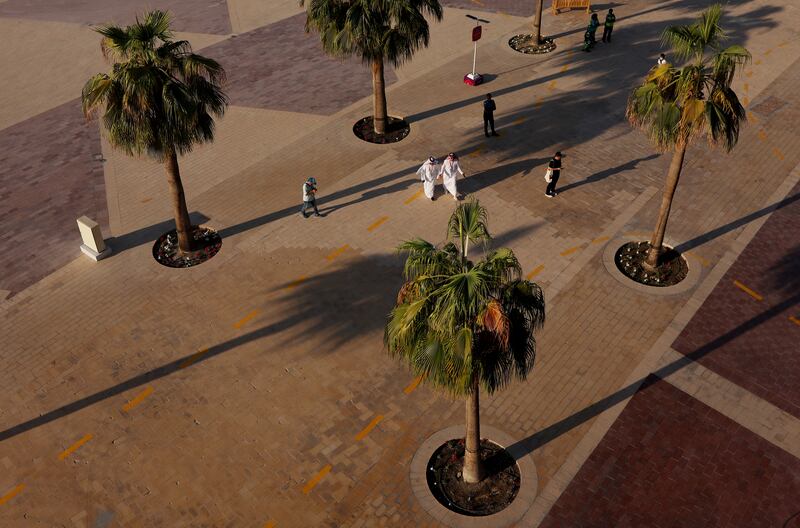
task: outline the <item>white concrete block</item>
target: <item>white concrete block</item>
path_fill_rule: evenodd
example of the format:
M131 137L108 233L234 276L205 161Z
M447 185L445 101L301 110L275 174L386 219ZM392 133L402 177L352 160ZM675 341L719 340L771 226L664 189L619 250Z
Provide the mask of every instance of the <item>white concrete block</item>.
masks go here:
M80 248L86 255L96 261L106 257L111 253L111 249L106 247L101 231L100 227L96 222L85 216L83 216L77 219L77 223L80 231L83 243Z

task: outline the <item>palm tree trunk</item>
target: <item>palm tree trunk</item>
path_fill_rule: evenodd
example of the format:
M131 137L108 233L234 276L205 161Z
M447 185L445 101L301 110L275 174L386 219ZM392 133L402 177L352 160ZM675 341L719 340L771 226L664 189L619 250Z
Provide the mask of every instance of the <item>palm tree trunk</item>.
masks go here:
M480 482L483 478L483 469L480 457L480 428L479 405L479 388L477 376L474 376L472 384L472 390L466 401L466 426L465 453L463 471L463 480L467 483L475 483Z
M542 40L541 35L541 23L543 8L543 4L544 0L536 0L536 6L534 19L533 28L534 43L537 45L541 44Z
M681 173L688 141L680 141L677 145L671 161L665 184L658 220L650 242L650 248L646 259L642 266L647 270L652 271L656 269L659 263L659 258L662 252L662 246L672 202Z
M385 134L386 130L386 124L388 119L386 97L385 92L384 69L383 58L373 59L372 66L373 94L373 112L374 132L377 134Z
M165 169L172 196L173 208L179 247L182 252L191 252L194 246L194 241L192 237L192 228L186 203L183 186L181 180L177 156L176 152L173 150L167 153L165 164Z

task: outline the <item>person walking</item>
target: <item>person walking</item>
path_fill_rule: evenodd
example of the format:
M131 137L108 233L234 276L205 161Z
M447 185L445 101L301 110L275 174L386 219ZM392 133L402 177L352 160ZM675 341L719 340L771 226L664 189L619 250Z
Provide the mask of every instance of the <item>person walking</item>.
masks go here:
M489 92L486 96L486 100L483 101L483 119L485 136L489 138L489 126L491 129L491 136L500 136L496 133L495 129L493 113L496 109L496 105Z
M420 167L417 172L423 184L424 195L432 201L435 201L435 183L440 174L440 169L437 160L431 155Z
M453 196L454 200L459 201L459 196L457 191L456 178L459 173L460 173L462 177L466 177L459 164L457 155L451 152L442 164L439 174L443 179L443 185L447 192Z
M661 66L662 65L667 64L667 60L665 54L663 53L662 52L657 60L657 66Z
M613 9L609 9L604 22L604 30L601 41L611 43L611 36L613 29L614 23L616 18L613 12Z
M557 196L556 187L560 174L562 166L562 155L560 151L557 151L549 163L545 178L548 184L544 195L550 198Z
M303 203L300 214L305 218L309 217L306 213L307 208L313 208L315 217L320 217L321 215L317 207L315 197L317 190L315 178L309 177L303 185L302 189L303 199Z
M592 47L596 42L596 31L600 24L597 13L592 13L589 24L587 28L590 34L591 41Z

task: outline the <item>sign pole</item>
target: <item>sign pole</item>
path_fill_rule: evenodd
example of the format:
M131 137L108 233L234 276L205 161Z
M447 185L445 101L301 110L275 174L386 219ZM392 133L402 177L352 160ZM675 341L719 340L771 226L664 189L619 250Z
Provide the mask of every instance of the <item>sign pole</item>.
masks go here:
M467 14L466 17L475 20L476 24L473 28L472 32L473 50L473 60L472 71L464 76L464 82L469 85L475 86L481 84L483 81L483 76L476 72L477 46L477 41L481 38L482 30L481 22L486 23L490 21L481 19L472 15Z
M476 66L477 46L477 41L475 41L474 44L473 64L472 69L472 76L475 77L476 73Z

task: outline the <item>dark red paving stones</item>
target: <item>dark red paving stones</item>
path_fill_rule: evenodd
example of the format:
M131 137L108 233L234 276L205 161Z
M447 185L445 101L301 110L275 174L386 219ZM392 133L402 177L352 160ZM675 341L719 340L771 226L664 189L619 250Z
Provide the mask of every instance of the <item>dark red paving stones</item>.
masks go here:
M81 241L76 222L77 217L86 215L98 222L108 237L108 216L105 191L100 139L97 122L87 123L82 114L80 104L77 99L0 131L0 249L0 270L0 288L16 293L56 270L80 254L79 246Z
M666 382L652 376L648 380L649 386L636 394L587 460L541 524L541 528L584 527L636 527L737 528L780 527L800 509L800 461L721 414Z
M475 11L476 17L481 11L491 13L503 13L511 15L528 17L534 15L535 1L531 0L441 0L443 6L459 8ZM547 2L545 9L549 9L549 2Z
M148 10L156 8L170 12L173 16L173 29L177 31L217 34L230 34L231 30L227 4L226 0L160 0L156 3L142 0L8 0L0 3L0 16L85 24L99 24L106 23L129 24L134 22L136 15L140 16Z
M226 91L234 105L295 112L330 115L372 93L371 69L358 59L340 60L327 56L323 51L317 34L304 32L305 14L301 13L276 23L245 33L203 49L203 55L213 58L226 67L228 78ZM387 65L385 76L387 85L397 80L392 68ZM391 115L392 103L389 97L388 106Z
M773 213L712 292L687 326L673 344L674 349L699 361L702 365L799 418L800 414L800 327L789 320L790 315L800 316L800 201L798 184L783 202L787 204ZM734 285L735 279L763 297L763 301L757 301Z

